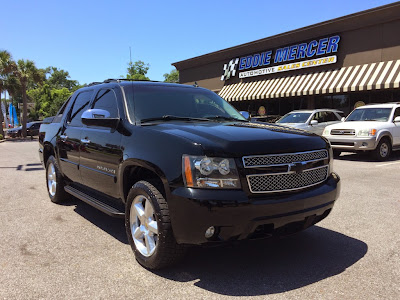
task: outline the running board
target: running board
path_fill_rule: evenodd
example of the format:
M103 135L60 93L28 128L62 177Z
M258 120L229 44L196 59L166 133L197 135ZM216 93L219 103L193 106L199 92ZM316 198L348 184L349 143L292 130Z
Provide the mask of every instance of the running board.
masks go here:
M96 208L104 213L113 217L120 218L124 218L125 216L124 212L122 212L95 198L86 194L83 192L70 186L65 186L64 189L66 192L79 199Z

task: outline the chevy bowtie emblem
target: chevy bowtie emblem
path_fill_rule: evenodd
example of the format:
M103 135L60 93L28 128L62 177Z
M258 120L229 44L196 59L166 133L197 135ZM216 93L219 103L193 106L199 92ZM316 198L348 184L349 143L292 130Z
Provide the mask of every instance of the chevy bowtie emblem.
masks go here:
M344 134L346 132L342 130L341 129L340 134Z
M305 170L307 163L308 162L297 162L295 163L290 163L288 166L288 172L294 172L298 174L299 173L303 172Z

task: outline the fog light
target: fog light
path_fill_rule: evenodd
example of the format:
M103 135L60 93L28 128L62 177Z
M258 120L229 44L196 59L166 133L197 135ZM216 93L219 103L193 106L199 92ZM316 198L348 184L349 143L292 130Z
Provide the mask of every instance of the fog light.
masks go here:
M364 147L368 145L368 143L366 142L364 142L363 141L362 146L364 146Z
M213 226L209 227L205 232L205 237L207 238L211 238L215 233L215 227Z

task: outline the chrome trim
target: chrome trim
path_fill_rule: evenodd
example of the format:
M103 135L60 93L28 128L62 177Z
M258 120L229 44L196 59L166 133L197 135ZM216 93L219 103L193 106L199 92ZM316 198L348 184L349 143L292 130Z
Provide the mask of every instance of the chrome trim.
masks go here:
M279 156L298 155L325 151L326 153L326 157L324 158L319 159L315 160L301 161L304 162L312 162L319 161L327 159L329 159L329 154L327 150L326 149L322 149L320 150L309 151L303 152L290 153L278 154L258 155L244 156L242 157L242 161L244 168L253 168L266 167L283 166L288 165L293 162L281 164L260 165L250 166L246 166L245 161L246 158L256 158L261 157L259 158L274 156Z
M329 170L329 165L324 165L324 166L308 169L302 172L303 173L318 169L325 168L327 169L327 173L326 177L322 180L316 183L310 185L292 189L279 190L269 191L253 191L251 187L250 180L249 182L250 177L270 176L281 175L292 174L290 173L285 173L287 172L281 173L277 173L273 174L269 173L265 174L259 174L247 175L246 178L250 192L255 194L266 193L271 193L282 192L298 190L303 189L317 185L323 182L328 178L330 173Z

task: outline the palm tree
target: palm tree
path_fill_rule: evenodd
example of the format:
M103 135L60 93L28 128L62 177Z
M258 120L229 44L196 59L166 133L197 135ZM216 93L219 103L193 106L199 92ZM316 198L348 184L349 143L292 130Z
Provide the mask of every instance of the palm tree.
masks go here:
M13 72L18 79L21 87L21 91L23 100L23 107L22 130L22 136L25 138L27 135L26 125L27 123L27 89L29 83L37 83L41 82L43 74L39 71L34 62L30 60L25 60L21 59L16 63L16 68Z
M14 69L15 65L9 52L5 50L1 50L3 51L0 51L0 124L1 124L4 118L3 114L1 110L1 95L4 90L6 90L6 87L7 83L6 83L8 75L12 73ZM1 125L0 126L0 134L4 136L4 133L2 125Z

